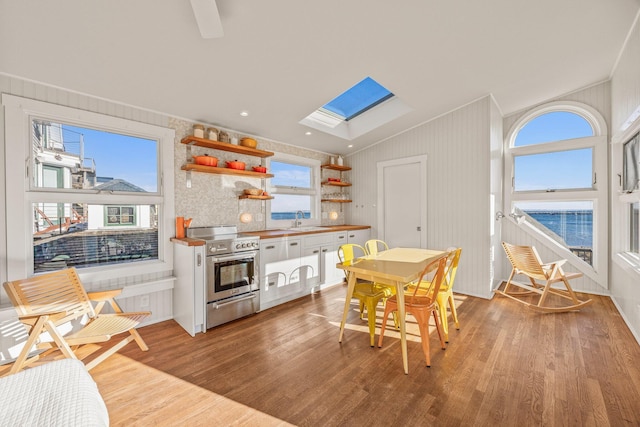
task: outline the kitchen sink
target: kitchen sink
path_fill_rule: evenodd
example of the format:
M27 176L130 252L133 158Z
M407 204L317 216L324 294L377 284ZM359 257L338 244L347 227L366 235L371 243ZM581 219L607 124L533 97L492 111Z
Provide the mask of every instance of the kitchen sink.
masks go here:
M303 226L299 227L293 227L284 229L284 230L289 231L298 231L302 232L309 231L326 231L327 229L326 227L316 226Z

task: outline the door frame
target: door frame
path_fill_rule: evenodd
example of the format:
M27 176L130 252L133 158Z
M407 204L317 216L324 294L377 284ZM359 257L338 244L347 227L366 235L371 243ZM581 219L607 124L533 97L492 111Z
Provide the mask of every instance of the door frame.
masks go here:
M420 239L422 243L422 247L426 249L427 229L427 154L377 162L377 223L378 235L380 239L385 240L384 217L384 170L386 167L403 165L414 163L419 163L420 179L424 186L424 191L418 192L420 199L420 208L423 213L420 219L421 234Z

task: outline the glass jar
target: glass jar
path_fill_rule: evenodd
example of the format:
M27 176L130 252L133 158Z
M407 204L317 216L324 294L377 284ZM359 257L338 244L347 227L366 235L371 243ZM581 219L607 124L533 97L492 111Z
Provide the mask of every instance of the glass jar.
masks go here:
M207 128L207 137L209 140L216 141L218 140L218 129L214 127L211 127Z
M194 124L193 127L193 136L200 138L204 138L204 126L199 124Z
M220 131L218 135L220 143L221 142L229 142L229 135L228 133L224 131Z

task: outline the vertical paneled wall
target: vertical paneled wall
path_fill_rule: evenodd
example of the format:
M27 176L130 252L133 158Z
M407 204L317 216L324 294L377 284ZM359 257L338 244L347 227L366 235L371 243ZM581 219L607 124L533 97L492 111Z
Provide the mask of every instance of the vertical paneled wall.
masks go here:
M612 139L616 141L622 132L621 126L640 105L640 29L637 22L631 33L611 80L611 131ZM610 290L612 297L636 338L640 343L640 270L623 262L616 251L623 249L621 242L626 241L624 234L627 230L626 223L612 224L610 228L612 233L619 233L614 237L617 241L612 247L611 261L609 270ZM624 210L628 209L628 204L620 202L617 190L618 179L616 175L620 170L611 170L611 220L618 220L625 217ZM613 144L612 153L621 157L619 150L621 150L620 144ZM631 127L637 127L636 123Z
M596 109L604 118L608 125L611 123L611 84L607 81L564 95L559 96L548 100L543 103L537 104L528 108L504 117L504 137L506 137L511 129L514 123L529 111L543 104L550 102L563 100L566 101L573 101L583 103ZM608 133L611 134L610 128Z
M477 101L348 157L347 162L352 167L351 178L353 182L352 204L349 208L349 222L356 224L372 224L372 237L377 236L377 193L376 172L378 162L427 154L428 158L427 206L427 247L440 250L452 246L461 246L463 250L455 286L458 292L483 297L491 297L491 265L490 206L491 178L490 115L493 102L489 96ZM406 183L405 197L412 197L411 183Z

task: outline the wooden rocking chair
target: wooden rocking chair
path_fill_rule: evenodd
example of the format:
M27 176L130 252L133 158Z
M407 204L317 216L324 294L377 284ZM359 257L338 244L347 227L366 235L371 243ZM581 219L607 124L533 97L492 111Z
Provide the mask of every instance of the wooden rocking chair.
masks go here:
M95 292L87 294L74 268L70 268L36 276L27 279L5 282L4 287L18 314L20 321L28 327L30 335L10 371L11 375L41 357L59 349L66 358L78 359L76 352L81 345L109 341L113 335L129 332L126 338L86 364L88 371L130 342L134 340L143 351L147 351L148 347L134 328L151 313L141 312L123 313L113 298L119 294L121 290ZM63 333L71 322L83 319L86 323L78 330L73 330L67 334ZM108 301L115 313L109 314L99 314ZM34 345L39 349L45 349L43 353L27 358ZM47 332L54 342L40 342L40 335ZM98 301L95 309L91 301Z
M503 246L507 256L513 267L511 274L503 290L497 289L493 292L508 297L538 311L545 312L558 312L575 311L592 303L591 299L585 301L579 300L569 284L569 280L580 277L583 273L564 273L561 267L567 260L560 260L553 263L543 264L537 252L533 246L517 246L502 242ZM554 294L571 301L571 305L559 306L552 306L546 305L548 294ZM519 298L519 297L536 293L540 295L537 305ZM512 280L517 273L528 277L530 284L521 283ZM566 289L559 289L551 286L557 283L563 283ZM510 291L511 285L524 289L524 291ZM539 284L536 280L544 282Z

